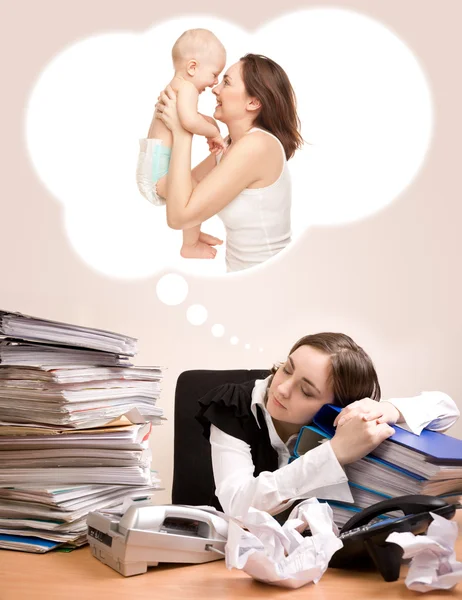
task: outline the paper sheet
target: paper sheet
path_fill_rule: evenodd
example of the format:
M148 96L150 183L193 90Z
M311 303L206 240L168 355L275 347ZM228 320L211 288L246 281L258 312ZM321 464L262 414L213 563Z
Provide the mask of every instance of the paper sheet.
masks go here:
M234 568L241 569L256 580L289 588L298 588L310 582L317 582L326 570L331 556L344 545L337 536L337 529L332 519L332 511L328 504L319 502L314 497L299 504L291 513L283 527L270 514L251 508L244 519L230 519L226 555L226 564L229 569ZM304 538L300 532L304 531L308 525L311 529L312 535Z
M430 513L434 519L428 528L427 535L415 535L409 532L399 533L394 532L387 537L386 541L400 545L404 550L403 558L412 558L405 583L408 588L414 591L425 592L435 589L452 589L462 578L462 563L456 561L454 546L458 533L457 523L448 520L434 513Z

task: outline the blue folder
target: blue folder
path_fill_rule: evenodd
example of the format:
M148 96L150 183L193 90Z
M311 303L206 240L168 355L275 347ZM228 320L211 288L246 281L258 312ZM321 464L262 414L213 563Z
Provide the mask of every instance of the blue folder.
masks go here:
M315 425L309 425L301 428L294 447L292 456L290 457L289 462L291 462L301 456L300 451L300 446L302 439L305 445L307 443L303 439L305 435L308 431L314 432L316 435L326 439L331 439L335 430L332 426L331 431L326 431ZM364 459L379 464L419 481L423 481L425 478L416 474L409 470L369 454ZM370 488L365 488L365 489L375 493L377 492Z
M58 547L58 546L62 545L62 542L58 542L30 536L31 537L5 534L0 534L0 547L10 547L14 545L17 550L22 550L32 552L43 553Z
M396 432L388 439L398 444L424 455L426 460L431 463L442 465L447 464L458 465L462 465L462 440L447 435L443 433L428 430L424 429L420 435L416 435L396 425L392 425ZM333 437L335 430L333 423L337 415L342 409L337 406L328 404L323 406L314 417L313 421L315 425L329 437Z

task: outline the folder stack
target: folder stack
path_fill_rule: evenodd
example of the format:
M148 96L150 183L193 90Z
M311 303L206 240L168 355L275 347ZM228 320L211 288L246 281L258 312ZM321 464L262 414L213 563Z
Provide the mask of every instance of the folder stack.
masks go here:
M129 361L136 353L136 339L111 332L29 317L21 314L0 311L0 548L42 552L61 546L75 547L86 543L86 516L90 511L110 508L115 509L130 501L144 500L158 490L160 481L151 469L151 454L149 438L153 426L162 422L162 409L156 406L163 372L160 367L134 367Z
M334 520L341 528L353 514L371 505L386 499L411 494L438 495L450 501L457 501L462 494L462 440L435 431L425 430L418 436L394 424L395 434L385 441L369 455L345 467L354 503L349 504L328 500L334 514ZM335 433L333 423L341 408L331 405L324 405L316 415L312 425L303 427L299 435L292 459L297 458L320 443L332 438Z

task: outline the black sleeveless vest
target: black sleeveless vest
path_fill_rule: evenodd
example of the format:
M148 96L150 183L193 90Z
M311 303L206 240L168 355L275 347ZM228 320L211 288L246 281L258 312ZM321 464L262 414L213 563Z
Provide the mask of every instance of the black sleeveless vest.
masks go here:
M254 465L254 476L258 476L263 471L274 471L278 469L278 456L276 451L271 445L267 425L261 408L257 405L258 425L251 411L251 396L256 380L252 380L241 384L225 384L214 389L199 400L200 409L196 418L203 427L204 436L209 440L210 432L210 424L214 425L224 432L249 444Z

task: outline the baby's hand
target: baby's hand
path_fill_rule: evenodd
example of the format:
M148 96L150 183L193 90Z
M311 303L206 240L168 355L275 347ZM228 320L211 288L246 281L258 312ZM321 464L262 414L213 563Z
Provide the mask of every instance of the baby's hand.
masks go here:
M207 142L209 147L210 152L215 155L222 151L225 152L227 148L227 144L226 143L220 134L212 138L207 138Z

